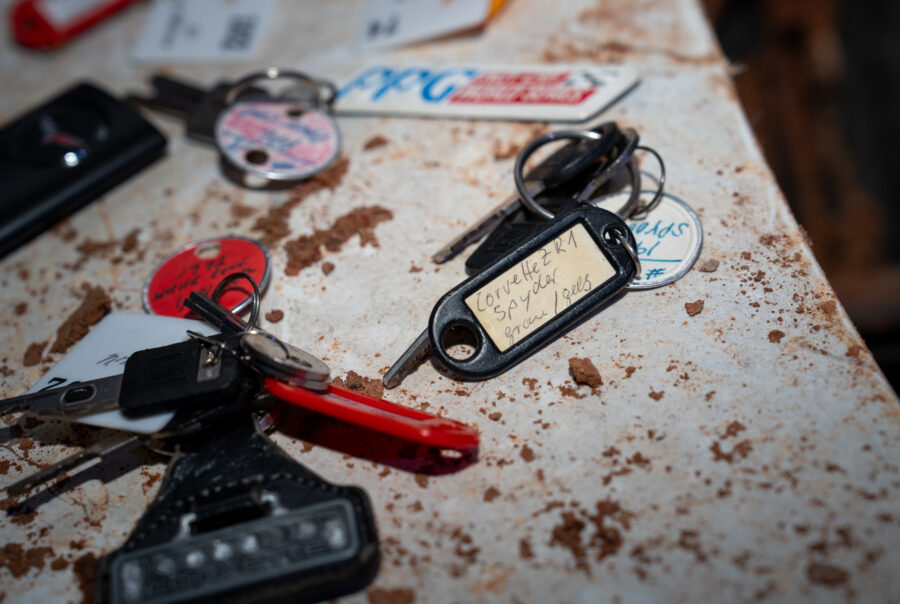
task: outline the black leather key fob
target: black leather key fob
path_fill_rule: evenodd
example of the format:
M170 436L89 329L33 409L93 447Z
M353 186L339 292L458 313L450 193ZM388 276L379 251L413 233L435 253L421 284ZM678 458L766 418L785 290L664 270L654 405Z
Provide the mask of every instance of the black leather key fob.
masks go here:
M233 602L312 602L339 597L362 589L374 579L380 562L376 528L367 494L359 488L330 485L285 455L276 445L258 431L250 415L243 415L184 441L170 465L160 491L123 547L101 560L98 585L99 601L112 603Z

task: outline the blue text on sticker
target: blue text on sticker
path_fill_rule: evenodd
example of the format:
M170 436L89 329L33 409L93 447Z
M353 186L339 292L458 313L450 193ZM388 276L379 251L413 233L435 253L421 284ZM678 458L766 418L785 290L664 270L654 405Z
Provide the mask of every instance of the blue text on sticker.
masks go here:
M377 101L392 91L405 92L415 88L421 88L420 96L423 101L431 103L438 103L446 98L462 85L478 74L478 69L455 67L444 69L411 68L397 69L388 67L376 66L365 71L338 91L337 96L340 98L357 89L364 91L371 91L371 101Z

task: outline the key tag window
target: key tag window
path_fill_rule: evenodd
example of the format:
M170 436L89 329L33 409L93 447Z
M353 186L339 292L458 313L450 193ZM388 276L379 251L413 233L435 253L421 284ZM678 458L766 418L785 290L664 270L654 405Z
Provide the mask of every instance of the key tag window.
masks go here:
M295 181L310 177L330 165L341 152L341 139L338 126L330 112L336 93L334 85L326 81L314 79L299 72L270 68L265 71L249 75L238 82L229 90L225 97L226 109L220 114L215 127L215 141L226 160L243 174L245 186L256 187L266 186L272 181ZM264 96L245 94L251 86L266 81L289 81L295 84L276 96Z

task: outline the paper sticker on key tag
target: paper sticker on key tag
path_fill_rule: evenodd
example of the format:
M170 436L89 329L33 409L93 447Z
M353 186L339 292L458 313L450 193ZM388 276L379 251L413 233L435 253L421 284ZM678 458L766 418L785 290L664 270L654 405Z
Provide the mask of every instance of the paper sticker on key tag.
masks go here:
M191 312L183 302L192 291L200 291L209 295L224 276L237 272L243 272L253 278L261 292L266 289L270 278L270 258L268 249L259 241L242 236L228 236L200 240L189 244L177 250L159 264L146 281L143 290L143 304L148 313L172 317L188 317ZM252 292L236 288L230 288L224 292L218 302L236 313L243 311L252 303Z
M700 255L703 239L702 224L695 212L683 201L669 194L662 194L657 205L647 213L639 212L640 218L628 218L626 222L634 235L637 245L637 253L642 266L642 272L634 281L627 286L627 290L639 290L656 288L670 284L680 279L690 270ZM615 200L604 200L596 206L607 209L607 204L615 205Z
M431 349L444 367L457 377L464 379L486 379L501 373L572 328L588 313L596 309L628 285L639 269L634 252L636 245L632 234L623 221L608 211L588 206L576 209L558 218L536 236L524 242L506 256L446 294L433 308L428 329ZM455 341L467 345L472 353L465 359L450 354Z
M193 330L210 336L216 331L204 323L192 320L121 311L112 313L103 319L30 389L29 393L62 386L78 381L87 381L121 374L130 355L139 350L161 346L187 340L186 330ZM126 418L117 410L77 418L77 422L103 427L130 431L145 434L157 433L173 418L174 412L160 414L135 420Z
M341 150L340 132L335 120L328 112L335 95L335 88L327 82L316 80L296 72L288 72L272 68L264 72L243 78L227 93L225 101L229 105L220 115L215 128L215 138L217 145L228 161L244 172L269 180L280 181L300 180L321 171L333 162ZM285 79L296 80L305 87L305 99L297 100L273 98L240 100L240 93L262 79Z

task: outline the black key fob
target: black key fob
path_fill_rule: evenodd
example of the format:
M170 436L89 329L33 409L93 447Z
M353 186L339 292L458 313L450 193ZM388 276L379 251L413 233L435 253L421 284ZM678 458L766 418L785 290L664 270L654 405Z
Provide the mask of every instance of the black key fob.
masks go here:
M432 352L448 372L458 379L482 380L498 375L573 327L630 283L638 271L635 240L628 226L614 214L596 207L583 205L547 223L546 227L485 269L448 292L435 305L429 321L428 334ZM471 354L463 359L450 353L463 347L456 344L466 344Z
M0 224L0 258L108 190L162 155L167 142L162 134L128 104L87 83L80 83L0 128L0 211L4 217Z
M367 494L359 488L330 485L288 457L258 430L248 414L184 440L169 467L160 491L123 547L102 559L99 567L98 600L113 604L195 602L313 602L342 596L364 589L375 577L379 563L379 551L375 524Z
M520 208L507 217L490 233L465 262L466 272L470 275L474 275L506 255L521 243L533 237L544 228L550 226L551 222L530 212L524 208ZM569 198L539 199L542 206L556 215L560 215L577 207L580 203L570 197Z

